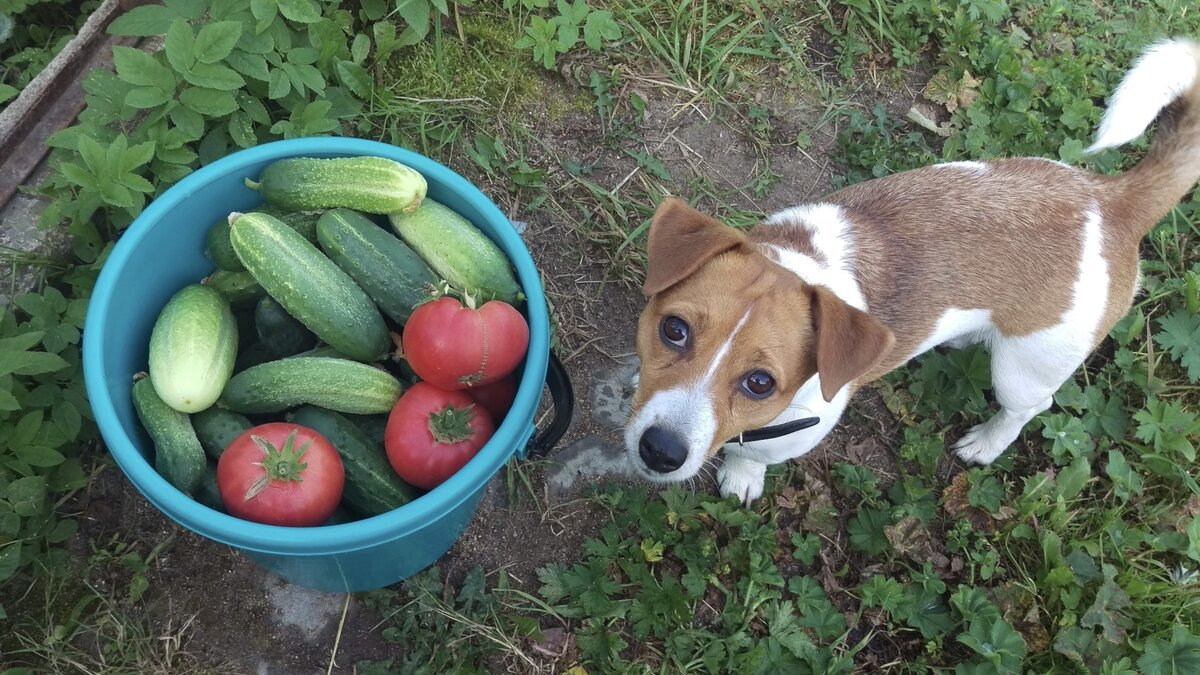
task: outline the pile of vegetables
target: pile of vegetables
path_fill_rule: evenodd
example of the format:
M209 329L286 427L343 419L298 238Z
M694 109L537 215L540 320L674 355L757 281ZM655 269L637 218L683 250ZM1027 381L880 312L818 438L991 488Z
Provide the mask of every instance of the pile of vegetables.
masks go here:
M205 253L217 267L211 275L178 291L161 310L150 337L148 373L136 374L132 394L138 417L155 445L155 468L175 487L210 507L255 522L286 526L315 526L373 516L398 508L449 479L480 450L506 415L516 395L515 371L526 355L530 329L518 308L525 300L507 258L492 241L459 214L427 197L425 177L403 164L380 157L304 158L274 161L246 185L260 192L264 205L248 213L232 213L209 229Z

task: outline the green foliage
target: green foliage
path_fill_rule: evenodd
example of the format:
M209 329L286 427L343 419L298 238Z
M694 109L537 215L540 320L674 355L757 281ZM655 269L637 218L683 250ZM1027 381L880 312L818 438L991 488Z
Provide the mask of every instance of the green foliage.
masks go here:
M524 35L515 42L517 49L532 49L533 61L542 65L546 69L552 69L560 56L566 54L576 47L582 34L584 44L592 51L599 52L605 43L622 38L622 30L610 11L591 8L585 0L575 0L571 2L556 0L557 15L548 20L537 14L532 14ZM525 3L527 10L548 7L548 0L544 3Z
M97 435L83 387L79 345L94 269L80 268L61 280L61 287L70 292L70 299L54 285L20 296L8 307L0 308L0 585L7 582L27 567L62 572L66 561L65 551L56 547L71 538L78 527L75 520L58 515L52 506L59 498L86 485L87 478L79 447Z

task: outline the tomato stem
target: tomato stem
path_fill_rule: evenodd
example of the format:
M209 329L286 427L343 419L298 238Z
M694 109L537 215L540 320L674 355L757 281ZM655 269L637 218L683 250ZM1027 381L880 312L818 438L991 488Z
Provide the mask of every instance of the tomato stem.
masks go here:
M475 418L474 403L463 408L455 408L452 403L441 410L430 414L428 423L430 432L435 442L439 444L454 444L470 438L472 434L470 423Z
M301 473L307 468L307 464L300 461L312 443L312 439L299 448L295 448L295 440L297 436L297 430L293 429L281 448L278 448L263 436L251 435L251 439L264 453L262 459L256 463L264 469L263 474L250 486L244 497L244 501L248 501L256 497L274 481L285 482L303 482Z

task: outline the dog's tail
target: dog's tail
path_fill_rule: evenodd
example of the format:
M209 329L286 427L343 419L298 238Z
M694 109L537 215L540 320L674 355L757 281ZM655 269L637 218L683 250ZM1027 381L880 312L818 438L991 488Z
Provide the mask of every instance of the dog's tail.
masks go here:
M1129 207L1125 217L1129 227L1136 229L1140 239L1183 198L1200 179L1200 42L1178 38L1159 42L1146 49L1126 75L1110 99L1094 143L1085 151L1090 154L1127 143L1139 137L1156 118L1159 126L1150 150L1139 164L1115 180L1125 206Z

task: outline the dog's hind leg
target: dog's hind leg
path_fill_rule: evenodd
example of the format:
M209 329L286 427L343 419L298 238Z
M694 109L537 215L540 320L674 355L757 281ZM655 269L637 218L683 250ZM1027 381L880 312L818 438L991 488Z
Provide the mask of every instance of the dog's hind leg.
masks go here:
M958 456L968 463L989 464L997 458L1015 441L1026 424L1052 405L1054 394L1083 362L1088 353L1087 344L1070 340L1061 326L1018 338L996 338L992 344L992 377L995 396L1001 408L991 419L970 429L954 446Z

